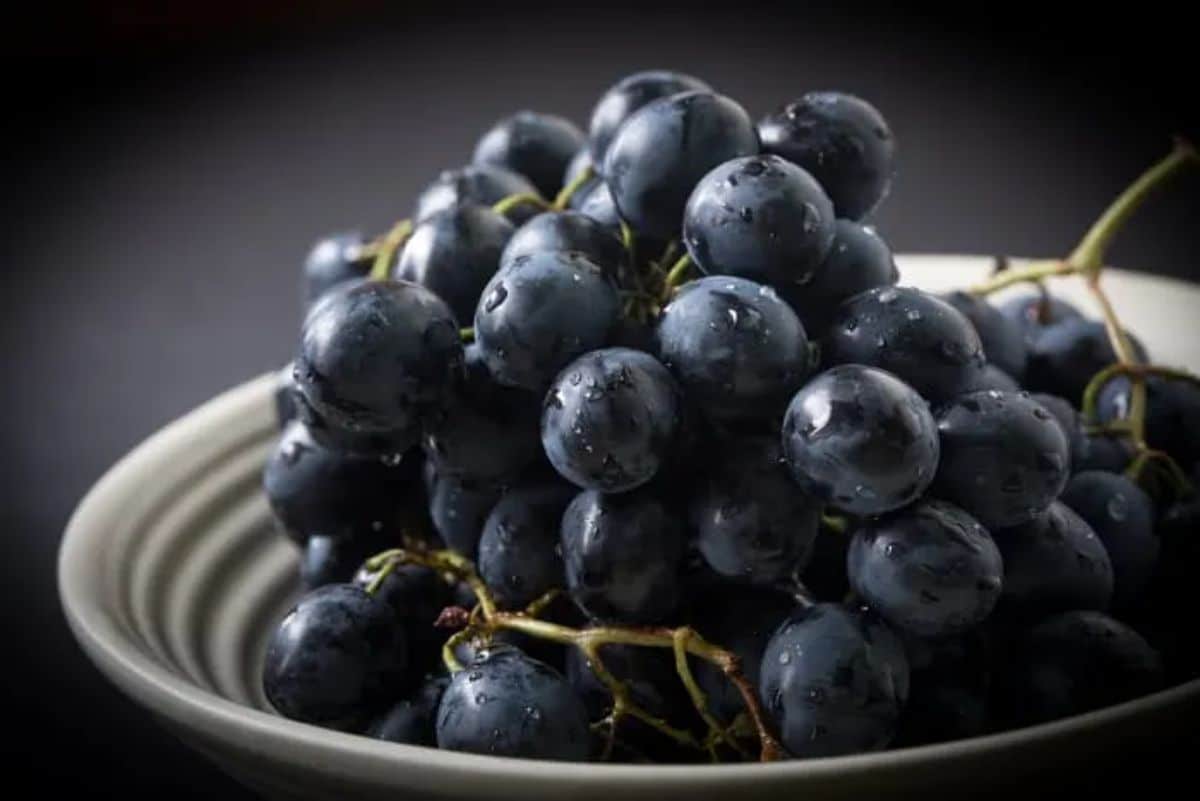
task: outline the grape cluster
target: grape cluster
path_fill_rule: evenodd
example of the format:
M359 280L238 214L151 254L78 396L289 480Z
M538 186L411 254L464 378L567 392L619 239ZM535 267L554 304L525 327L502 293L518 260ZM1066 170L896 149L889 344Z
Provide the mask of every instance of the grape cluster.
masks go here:
M896 146L886 121L867 101L834 91L807 94L755 120L741 105L692 76L658 71L627 76L600 98L586 133L564 118L525 110L498 122L480 138L470 165L444 173L419 195L413 216L374 240L352 232L323 239L305 261L306 316L294 360L279 376L280 439L265 468L264 487L280 527L303 551L304 596L271 637L262 678L268 700L285 717L396 742L479 753L546 759L660 761L819 757L946 740L1071 715L1147 693L1200 668L1187 630L1188 564L1197 564L1195 474L1200 471L1200 386L1188 375L1149 365L1144 348L1108 318L1098 322L1045 290L1045 278L1098 272L1086 259L1007 269L974 291L935 295L901 284L889 246L865 220L890 191ZM994 306L989 292L1026 281L1040 291Z

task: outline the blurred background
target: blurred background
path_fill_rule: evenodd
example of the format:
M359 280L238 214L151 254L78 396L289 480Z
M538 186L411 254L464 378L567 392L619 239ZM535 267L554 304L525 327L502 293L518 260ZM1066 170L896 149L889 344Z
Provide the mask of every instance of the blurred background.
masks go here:
M169 738L87 664L63 625L54 585L54 559L60 533L75 502L110 464L155 429L211 396L288 360L299 320L299 268L307 249L320 235L351 226L375 232L409 213L415 194L441 170L467 162L475 139L497 118L521 107L563 113L584 126L597 96L623 74L655 66L692 72L741 102L755 116L810 89L835 88L863 95L888 116L899 144L899 174L875 224L898 251L1064 255L1107 202L1142 169L1166 153L1173 133L1198 134L1194 28L1149 2L1110 18L1054 18L1046 8L1006 6L972 19L890 10L856 1L838 12L793 3L784 8L741 2L679 6L519 2L484 7L447 0L407 5L359 0L158 2L64 3L17 11L4 45L6 225L0 334L7 386L0 409L3 535L0 694L10 737L7 779L32 781L54 798L166 792L162 799L251 797ZM1117 244L1111 259L1121 266L1184 278L1200 275L1200 178L1190 175L1149 205ZM1178 757L1194 744L1046 779L1084 789L1183 768Z

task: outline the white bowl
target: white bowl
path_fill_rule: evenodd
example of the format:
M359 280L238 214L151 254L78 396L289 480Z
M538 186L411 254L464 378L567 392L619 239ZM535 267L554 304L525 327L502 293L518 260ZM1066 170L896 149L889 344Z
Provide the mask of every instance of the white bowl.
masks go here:
M84 498L67 527L59 559L59 588L67 618L82 647L104 674L181 738L247 785L273 796L339 800L426 797L457 799L598 799L805 798L902 798L919 791L927 798L952 798L1054 768L1070 759L1103 756L1127 738L1169 738L1194 727L1200 704L1200 680L1108 709L1036 727L951 743L856 756L759 765L645 766L552 763L470 755L386 743L285 720L269 710L259 686L259 671L267 633L295 598L297 552L274 528L260 486L260 470L274 438L273 373L231 390L161 430L113 467ZM1144 340L1157 362L1200 369L1200 286L1112 270L1104 279L1124 322ZM992 262L981 257L901 257L902 282L938 291L965 286L985 276ZM1079 279L1058 280L1057 291L1091 309Z

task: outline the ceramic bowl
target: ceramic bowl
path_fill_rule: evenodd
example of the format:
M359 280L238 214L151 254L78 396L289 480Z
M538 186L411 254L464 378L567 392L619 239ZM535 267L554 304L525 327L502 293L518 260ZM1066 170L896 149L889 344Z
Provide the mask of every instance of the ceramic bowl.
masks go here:
M86 496L70 521L60 550L59 587L66 616L84 651L114 684L186 742L244 783L271 797L348 800L414 798L475 799L610 799L811 798L952 798L1107 753L1128 738L1167 738L1195 724L1200 707L1200 680L1111 708L1041 726L945 744L864 755L763 765L641 766L550 763L470 755L385 743L285 720L270 711L259 685L260 664L268 632L296 597L298 552L273 529L259 473L276 434L270 374L219 396L160 431L115 465ZM1200 369L1200 287L1112 270L1104 279L1125 322L1146 342L1158 362ZM899 259L904 283L939 291L968 285L987 274L991 261L983 258L915 256ZM1078 279L1059 282L1059 291L1091 309Z

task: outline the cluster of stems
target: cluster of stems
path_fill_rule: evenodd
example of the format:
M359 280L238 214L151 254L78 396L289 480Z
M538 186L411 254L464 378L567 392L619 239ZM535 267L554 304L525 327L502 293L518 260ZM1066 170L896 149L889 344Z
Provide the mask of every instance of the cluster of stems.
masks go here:
M729 748L741 757L750 758L743 741L748 734L757 737L760 761L775 761L785 754L769 728L753 687L743 674L738 656L704 639L690 627L632 627L597 625L584 628L574 628L538 618L557 595L553 590L519 611L502 611L470 561L453 551L425 549L415 545L383 552L368 560L366 566L375 576L367 591L374 592L398 564L417 564L468 584L476 597L477 605L467 616L464 627L448 639L443 648L443 659L451 673L462 670L454 651L466 641L489 641L497 631L507 629L580 650L593 674L608 690L613 700L608 715L592 725L605 735L603 758L610 758L616 745L619 727L624 718L636 719L681 746L705 753L715 762L721 760L721 747ZM606 644L669 649L673 652L676 670L708 733L702 738L655 715L637 703L627 685L615 677L606 666L599 650ZM711 714L707 698L695 678L689 661L694 657L717 667L739 692L746 711L735 720L725 725Z
M1116 362L1093 376L1080 399L1080 407L1090 434L1125 437L1134 449L1134 456L1125 473L1134 481L1141 481L1147 476L1147 468L1157 468L1177 493L1190 496L1195 490L1185 473L1168 454L1149 445L1146 439L1147 389L1146 381L1151 376L1200 384L1200 379L1187 371L1141 363L1102 283L1106 252L1116 234L1152 193L1187 167L1200 166L1200 156L1190 143L1178 139L1170 154L1145 172L1117 197L1065 259L1041 260L997 272L987 281L971 289L972 294L982 297L1019 284L1032 284L1041 288L1047 279L1069 276L1081 277L1100 310ZM1118 376L1125 376L1129 382L1129 404L1123 419L1101 424L1096 423L1097 402L1103 386Z

